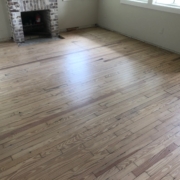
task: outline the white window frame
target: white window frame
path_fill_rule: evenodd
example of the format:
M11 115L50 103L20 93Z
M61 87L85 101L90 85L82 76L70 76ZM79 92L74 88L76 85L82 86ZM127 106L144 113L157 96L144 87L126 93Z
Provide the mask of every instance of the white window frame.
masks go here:
M147 3L136 0L120 0L121 3L124 4L135 6L146 8L151 9L162 11L173 13L180 14L180 6L174 6L159 4L153 2L153 0L148 0L148 2Z

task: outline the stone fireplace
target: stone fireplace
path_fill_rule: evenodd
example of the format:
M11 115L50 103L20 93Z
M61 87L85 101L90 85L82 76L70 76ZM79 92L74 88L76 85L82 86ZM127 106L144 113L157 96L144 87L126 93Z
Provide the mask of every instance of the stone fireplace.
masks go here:
M52 37L58 36L58 5L57 0L7 0L7 2L10 18L13 36L14 41L17 42L24 42L25 40L25 35L29 33L39 34L39 33L43 34L43 33L48 35ZM36 24L35 20L35 16L38 14L41 18L41 22L40 24ZM28 18L29 15L29 20Z

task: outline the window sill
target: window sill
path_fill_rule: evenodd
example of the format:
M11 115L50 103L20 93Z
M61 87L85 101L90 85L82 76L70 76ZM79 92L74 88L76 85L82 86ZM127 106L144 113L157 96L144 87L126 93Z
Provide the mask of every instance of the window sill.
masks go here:
M167 12L178 14L180 14L180 7L169 6L165 5L157 4L151 4L147 3L128 0L121 0L122 5L123 4L130 5L134 6L141 7L149 9L157 10Z
M147 5L148 7L148 3L139 2L135 1L131 0L133 1L129 0L121 0L121 3L124 4L136 6L141 7L148 8Z

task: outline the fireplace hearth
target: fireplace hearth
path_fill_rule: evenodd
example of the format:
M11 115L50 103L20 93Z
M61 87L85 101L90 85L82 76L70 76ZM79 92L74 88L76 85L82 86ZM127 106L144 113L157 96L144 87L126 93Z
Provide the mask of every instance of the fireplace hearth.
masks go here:
M34 35L52 37L58 36L58 7L57 0L7 0L7 4L9 12L13 36L14 41L19 43L20 42L24 42L25 40L25 36Z

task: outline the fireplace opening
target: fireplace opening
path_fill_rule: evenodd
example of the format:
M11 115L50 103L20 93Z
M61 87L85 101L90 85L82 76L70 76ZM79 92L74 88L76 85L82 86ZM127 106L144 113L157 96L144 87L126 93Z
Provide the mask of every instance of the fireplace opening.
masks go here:
M51 26L50 15L50 11L48 10L40 10L42 11L37 11L21 12L21 16L22 20L24 35L26 40L28 39L42 37L52 37L51 32Z

